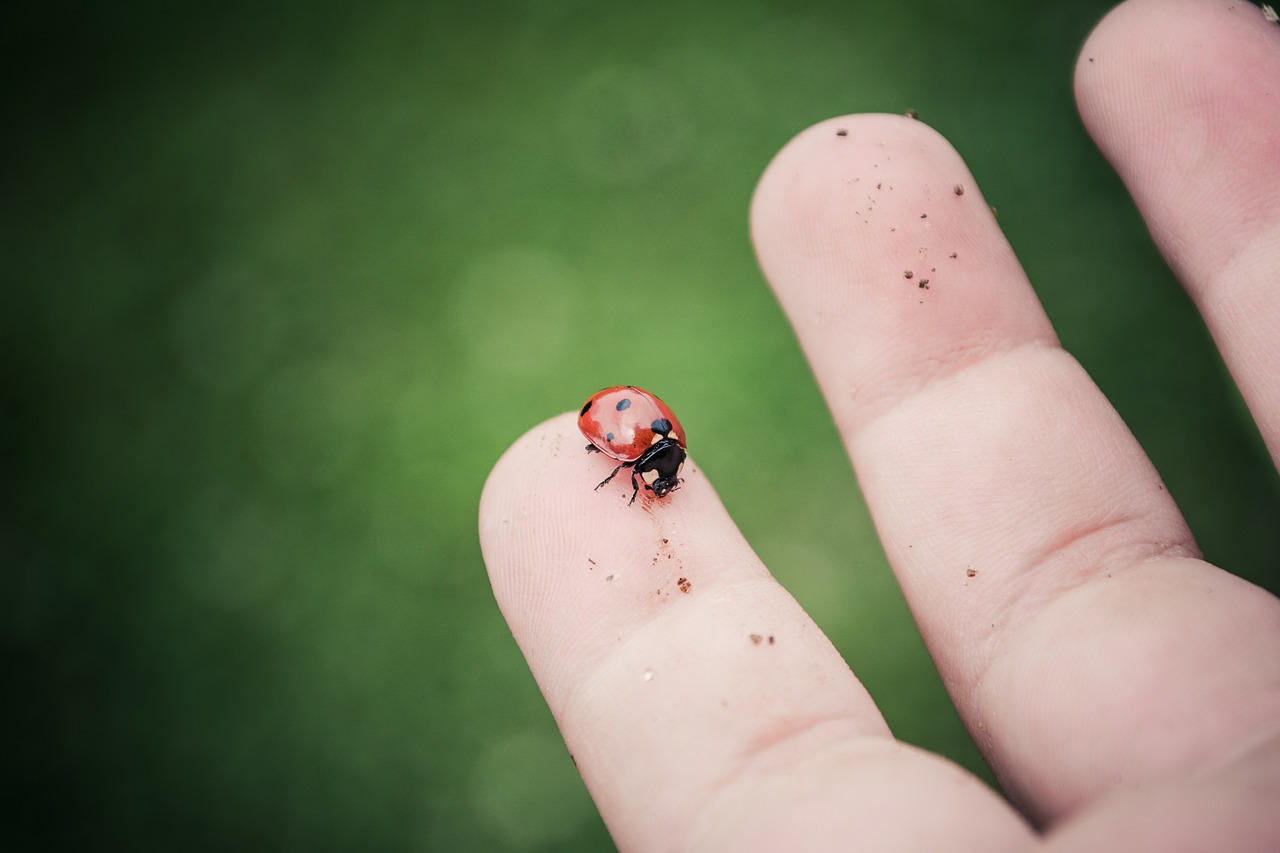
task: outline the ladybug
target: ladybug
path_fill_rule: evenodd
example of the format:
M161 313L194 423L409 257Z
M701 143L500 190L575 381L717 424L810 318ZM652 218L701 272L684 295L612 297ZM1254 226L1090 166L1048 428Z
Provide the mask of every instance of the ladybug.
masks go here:
M579 430L591 443L585 448L589 452L599 452L621 462L607 478L597 485L596 490L607 484L622 468L631 468L633 495L629 503L633 503L642 485L660 499L676 489L681 481L678 475L686 457L685 433L671 409L657 397L644 389L627 385L604 389L591 396L581 408L578 419Z

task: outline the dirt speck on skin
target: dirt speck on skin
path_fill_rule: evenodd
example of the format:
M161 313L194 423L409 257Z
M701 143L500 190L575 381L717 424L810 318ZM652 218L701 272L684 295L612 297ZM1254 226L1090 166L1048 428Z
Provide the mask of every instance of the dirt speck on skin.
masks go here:
M914 273L910 270L904 270L904 278L909 280L913 278Z
M769 635L767 639L768 644L770 645L774 645L775 643L775 639L774 635Z
M966 576L970 578L976 577L977 573L976 569L971 567L966 569Z
M962 184L956 184L953 189L955 196L962 196L965 192L964 188Z
M764 639L762 635L754 633L749 635L750 641L755 645L759 645Z
M955 259L959 256L957 252L952 252L948 255L951 259Z
M841 128L836 130L836 135L839 137L847 137L848 133L847 129Z
M906 111L905 116L911 119L917 119L918 121L919 116L918 112L913 108L911 108Z
M930 279L921 279L918 285L919 288L924 289L929 289L930 285Z
M660 539L659 546L651 561L651 565L657 565L660 559L665 556L665 559L670 560L674 558L674 551L671 549L669 539L664 537Z
M686 578L682 577L677 580L678 587L682 593L687 594L691 591L691 582Z

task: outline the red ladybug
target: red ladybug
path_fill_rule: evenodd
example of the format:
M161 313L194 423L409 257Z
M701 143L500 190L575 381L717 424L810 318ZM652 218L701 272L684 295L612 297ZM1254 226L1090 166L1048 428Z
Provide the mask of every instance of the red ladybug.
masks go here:
M616 386L599 391L588 399L581 409L578 420L579 430L592 443L585 448L590 452L600 452L622 463L595 488L605 486L621 469L630 467L633 493L630 503L634 502L641 484L658 498L664 497L678 487L680 480L678 475L686 456L685 433L671 409L652 393L635 386Z

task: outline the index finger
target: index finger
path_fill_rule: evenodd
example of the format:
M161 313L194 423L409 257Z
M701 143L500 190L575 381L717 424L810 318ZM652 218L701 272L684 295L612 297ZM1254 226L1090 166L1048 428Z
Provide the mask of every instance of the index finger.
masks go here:
M480 540L494 593L609 830L622 849L841 849L857 838L884 850L890 838L899 849L1010 849L1010 842L1029 839L1026 824L980 781L944 761L894 741L871 699L822 632L771 576L735 527L702 472L687 462L681 489L661 502L643 496L630 506L630 482L593 489L614 463L586 451L570 414L534 427L503 456L486 483L480 510Z

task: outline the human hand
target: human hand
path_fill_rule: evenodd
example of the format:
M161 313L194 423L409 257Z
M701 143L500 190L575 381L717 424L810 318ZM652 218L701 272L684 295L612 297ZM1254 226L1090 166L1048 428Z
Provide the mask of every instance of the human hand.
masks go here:
M894 740L873 701L836 651L745 543L703 474L691 463L675 496L628 505L630 488L591 490L614 463L584 449L572 413L544 422L515 443L490 475L480 507L480 538L496 596L614 839L623 849L1004 850L1040 845L1062 850L1278 850L1280 839L1280 601L1202 560L1183 519L1139 445L1083 370L1063 349L965 165L940 136L910 118L864 115L826 121L797 136L767 168L752 205L753 233L760 261L794 326L835 416L894 571L956 707L1016 808L946 760ZM1084 122L1128 186L1164 253L1203 314L1275 460L1280 460L1280 126L1280 31L1251 6L1222 0L1129 0L1092 33L1078 60L1075 85ZM966 572L981 565L981 586Z

